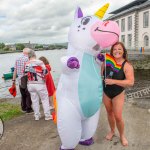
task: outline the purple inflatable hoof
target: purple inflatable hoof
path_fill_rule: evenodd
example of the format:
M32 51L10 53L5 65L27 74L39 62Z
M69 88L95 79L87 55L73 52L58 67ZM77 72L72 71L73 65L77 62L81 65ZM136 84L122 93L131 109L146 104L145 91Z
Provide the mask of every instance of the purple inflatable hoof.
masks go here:
M62 149L60 146L60 150L76 150L74 149Z
M103 54L98 54L97 57L101 62L104 62L105 60L105 58Z
M70 57L67 62L67 66L72 69L77 68L75 69L79 69L80 65L79 64L79 60L75 57Z
M80 141L79 144L82 145L88 146L93 144L94 142L93 138L89 138L91 139L88 139L84 141Z

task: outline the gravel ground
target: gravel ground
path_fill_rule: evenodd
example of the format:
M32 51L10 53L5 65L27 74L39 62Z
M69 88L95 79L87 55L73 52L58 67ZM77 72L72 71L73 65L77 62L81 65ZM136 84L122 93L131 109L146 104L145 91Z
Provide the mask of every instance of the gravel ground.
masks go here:
M0 141L0 149L3 150L59 150L59 148L61 144L59 136L57 132L57 130L56 125L52 122L54 121L46 121L44 120L44 116L38 121L34 121L33 114L31 115L27 115L25 114L21 116L11 120L5 122L5 131L3 136L1 140ZM129 146L126 148L121 145L117 132L116 136L114 137L112 141L108 141L104 138L107 133L109 130L106 114L106 112L104 107L102 104L100 119L99 123L98 128L94 137L95 142L92 146L88 147L86 147L78 145L75 150L99 150L97 149L106 150L110 149L113 150L149 150L150 144L150 114L147 110L147 109L140 108L130 103L126 102L124 108L124 112L123 114L125 122L125 132L129 142Z

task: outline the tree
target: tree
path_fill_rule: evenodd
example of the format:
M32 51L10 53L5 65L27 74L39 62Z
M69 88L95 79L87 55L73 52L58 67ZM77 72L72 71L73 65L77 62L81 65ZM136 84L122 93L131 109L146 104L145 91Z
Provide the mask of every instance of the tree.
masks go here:
M5 51L9 51L10 50L9 47L4 47L3 50Z
M0 43L0 49L2 49L6 46L5 45L4 43Z
M19 43L17 44L16 45L16 50L18 50L22 51L25 47L23 44Z
M37 45L36 44L35 49L43 49L43 45Z

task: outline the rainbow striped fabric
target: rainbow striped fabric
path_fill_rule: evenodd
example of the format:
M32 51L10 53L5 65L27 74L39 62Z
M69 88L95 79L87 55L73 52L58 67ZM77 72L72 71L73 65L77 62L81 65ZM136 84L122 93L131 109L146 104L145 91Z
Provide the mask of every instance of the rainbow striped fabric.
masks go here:
M106 66L109 66L114 70L112 71L119 72L120 68L121 70L121 65L117 64L114 58L110 55L106 53L106 57L105 60Z

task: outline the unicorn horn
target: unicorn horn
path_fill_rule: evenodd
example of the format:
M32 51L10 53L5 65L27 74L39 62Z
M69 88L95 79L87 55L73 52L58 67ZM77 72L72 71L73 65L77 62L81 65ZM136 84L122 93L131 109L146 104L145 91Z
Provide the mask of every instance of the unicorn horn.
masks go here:
M109 6L109 3L106 4L97 11L94 15L101 19L102 19L107 10Z

